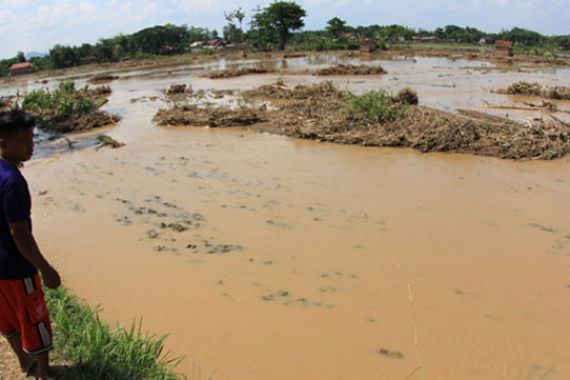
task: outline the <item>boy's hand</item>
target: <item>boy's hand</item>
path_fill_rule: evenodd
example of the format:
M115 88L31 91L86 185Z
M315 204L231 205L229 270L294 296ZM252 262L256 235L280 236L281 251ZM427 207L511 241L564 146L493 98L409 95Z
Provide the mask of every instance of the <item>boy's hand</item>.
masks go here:
M61 284L61 279L59 274L53 267L49 266L42 270L42 274L46 287L50 289L57 289Z

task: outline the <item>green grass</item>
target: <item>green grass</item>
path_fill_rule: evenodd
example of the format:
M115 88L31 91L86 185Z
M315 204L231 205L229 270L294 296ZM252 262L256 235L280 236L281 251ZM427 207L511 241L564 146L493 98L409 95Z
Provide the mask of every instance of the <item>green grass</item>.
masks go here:
M63 379L107 380L168 380L177 378L174 369L182 359L178 358L172 359L163 353L163 347L165 336L155 336L143 333L141 327L141 323L133 323L129 330L119 327L113 328L101 320L97 310L93 309L79 300L64 289L54 290L46 289L46 299L54 331L55 361L70 365L71 369Z

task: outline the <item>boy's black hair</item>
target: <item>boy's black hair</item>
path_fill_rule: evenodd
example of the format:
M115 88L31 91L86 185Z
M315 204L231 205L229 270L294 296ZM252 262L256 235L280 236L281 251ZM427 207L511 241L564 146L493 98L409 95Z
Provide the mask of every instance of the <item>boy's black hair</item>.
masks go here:
M35 126L36 122L35 118L23 111L19 109L12 109L4 112L0 112L0 138L5 138L13 135L20 131L30 128Z

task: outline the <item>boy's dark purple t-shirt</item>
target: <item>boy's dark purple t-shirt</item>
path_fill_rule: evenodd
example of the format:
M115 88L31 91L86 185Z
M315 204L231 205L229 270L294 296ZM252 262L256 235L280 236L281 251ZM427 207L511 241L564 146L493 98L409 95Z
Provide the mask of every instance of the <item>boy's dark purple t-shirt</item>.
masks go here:
M31 232L31 198L27 183L17 167L7 161L0 159L0 280L14 280L21 279L32 276L37 273L37 269L21 255L10 232L9 223L22 222L27 222Z

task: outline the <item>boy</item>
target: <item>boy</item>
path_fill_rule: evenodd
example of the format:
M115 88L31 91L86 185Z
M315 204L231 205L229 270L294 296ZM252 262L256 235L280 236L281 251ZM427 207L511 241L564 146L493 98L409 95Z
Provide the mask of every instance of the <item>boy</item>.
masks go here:
M48 288L54 289L60 286L61 281L58 273L43 256L32 234L31 215L31 199L27 184L19 169L23 163L32 157L34 145L33 138L34 120L22 111L12 110L0 113L0 333L5 336L19 360L22 372L26 372L37 363L40 380L47 380L53 375L49 363L49 351L53 348L50 322L38 273L40 271Z

